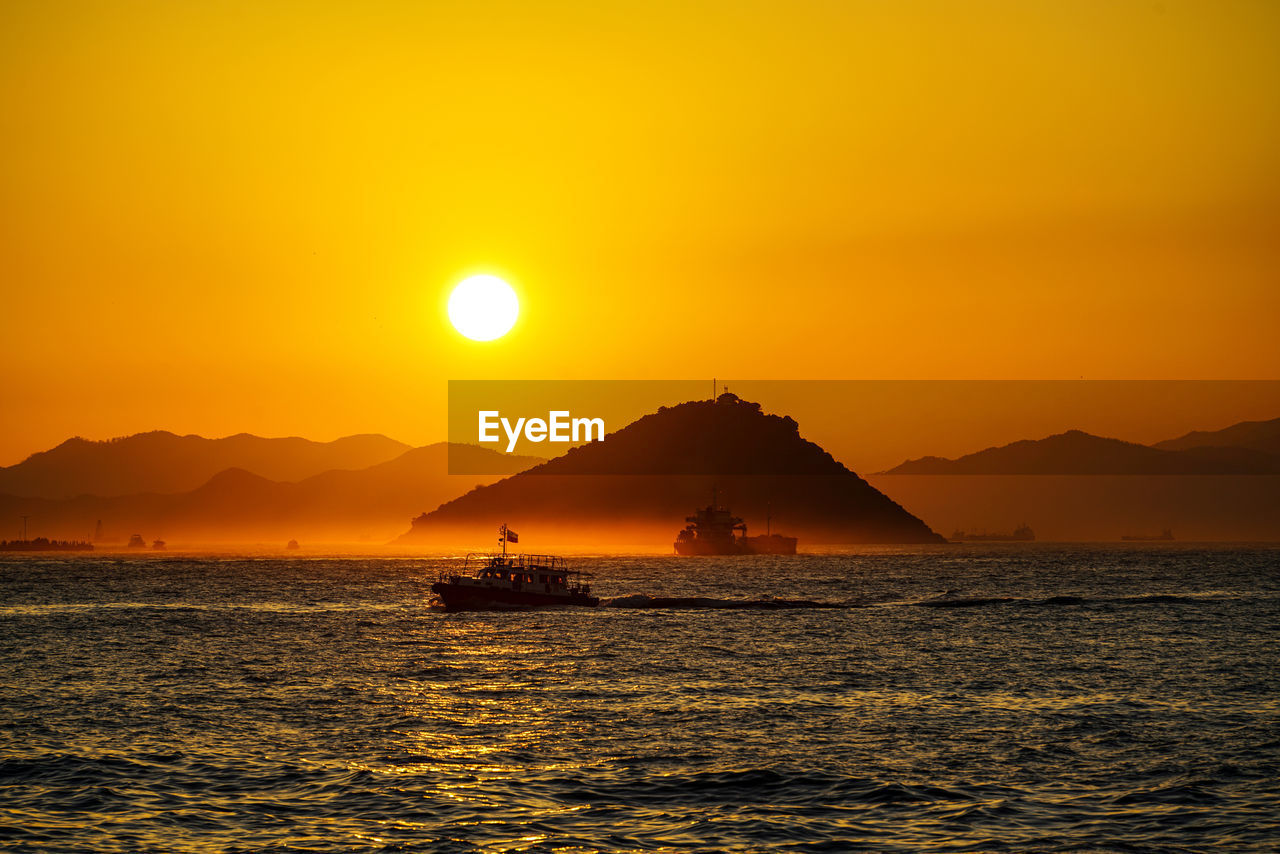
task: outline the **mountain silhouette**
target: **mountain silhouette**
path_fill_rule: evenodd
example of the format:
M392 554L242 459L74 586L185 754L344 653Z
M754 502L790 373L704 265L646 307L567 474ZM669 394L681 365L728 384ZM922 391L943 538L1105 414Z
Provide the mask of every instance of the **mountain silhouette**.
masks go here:
M1280 473L1280 456L1247 447L1188 447L1178 450L1155 447L1092 435L1078 429L1036 440L1022 440L952 459L930 456L907 461L881 474L890 475L1255 475Z
M922 522L846 468L817 445L802 438L793 418L764 414L759 406L726 393L715 401L696 401L658 410L595 442L583 445L527 471L474 490L414 519L410 530L397 541L403 545L471 541L488 543L493 527L502 522L540 534L536 543L647 543L656 545L673 541L686 516L712 499L712 490L755 531L764 532L767 516L773 516L776 531L801 538L801 543L926 543L945 541Z
M541 458L509 455L475 446L454 446L441 443L408 450L394 459L361 469L325 471L294 482L276 481L239 467L225 469L190 491L164 494L152 492L121 496L80 495L69 499L46 499L0 495L0 519L16 519L21 515L30 515L32 530L48 535L88 537L101 518L107 541L123 541L130 533L143 532L149 538L162 537L179 546L183 542L284 542L292 538L323 542L385 541L403 530L403 519L450 499L478 483L489 483L503 475L453 476L447 474L450 454L455 460L475 457L474 466L515 472L540 462Z
M410 450L410 446L376 434L354 435L323 443L300 438L264 438L244 433L214 440L194 435L181 436L165 431L153 431L105 441L92 441L76 437L14 465L0 468L0 494L57 499L85 495L108 497L150 492L171 493L193 490L223 470L237 467L272 480L295 481L332 469L360 469L390 460Z
M1199 448L1243 448L1270 454L1280 455L1280 418L1263 421L1248 421L1239 423L1218 431L1193 431L1177 438L1156 443L1152 446L1158 449L1175 451Z

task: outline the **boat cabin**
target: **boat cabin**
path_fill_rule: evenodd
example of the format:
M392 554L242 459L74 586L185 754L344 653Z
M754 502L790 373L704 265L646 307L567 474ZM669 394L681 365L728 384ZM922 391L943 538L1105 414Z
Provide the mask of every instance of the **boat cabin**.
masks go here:
M462 573L440 578L448 583L557 595L590 594L590 584L582 580L591 574L569 568L563 558L549 555L472 555L467 556Z

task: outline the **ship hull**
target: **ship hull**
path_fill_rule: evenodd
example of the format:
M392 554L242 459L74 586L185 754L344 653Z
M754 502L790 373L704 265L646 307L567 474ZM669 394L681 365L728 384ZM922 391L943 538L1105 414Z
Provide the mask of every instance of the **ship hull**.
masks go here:
M725 556L763 554L784 555L795 555L798 538L773 535L765 536L740 538L727 543L713 543L697 539L676 541L674 545L676 554L686 556Z
M973 535L955 538L951 541L956 542L1033 542L1035 537L1024 536L1002 535Z
M676 541L674 545L676 554L686 556L726 556L747 554L750 553L738 546L736 542L723 544L718 543L714 544L698 540Z
M556 594L527 590L519 590L444 582L438 582L432 585L432 591L440 597L446 609L450 611L471 610L493 610L564 606L597 607L600 598L581 593Z
M749 553L756 554L789 555L795 555L798 538L779 535L765 535L763 536L753 536L744 538Z

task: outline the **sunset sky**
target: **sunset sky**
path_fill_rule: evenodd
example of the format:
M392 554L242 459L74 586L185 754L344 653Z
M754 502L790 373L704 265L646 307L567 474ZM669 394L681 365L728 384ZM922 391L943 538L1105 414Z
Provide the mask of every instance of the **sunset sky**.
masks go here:
M1227 2L349 3L12 3L0 6L0 265L4 279L5 405L0 408L0 465L78 434L94 439L158 428L217 436L243 431L324 439L377 431L414 444L443 439L446 380L487 378L1040 379L1280 379L1280 4ZM507 337L481 344L459 337L444 317L450 287L469 273L499 274L521 295L521 318Z

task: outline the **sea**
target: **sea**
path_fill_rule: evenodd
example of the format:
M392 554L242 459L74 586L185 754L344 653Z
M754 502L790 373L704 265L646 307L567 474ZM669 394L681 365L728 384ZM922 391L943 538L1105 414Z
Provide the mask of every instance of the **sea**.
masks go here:
M0 846L9 851L179 852L996 851L1280 851L1280 547L1181 544L1061 545L1036 543L865 549L790 557L582 556L602 608L447 614L431 604L430 585L460 559L184 554L10 556L0 557Z

